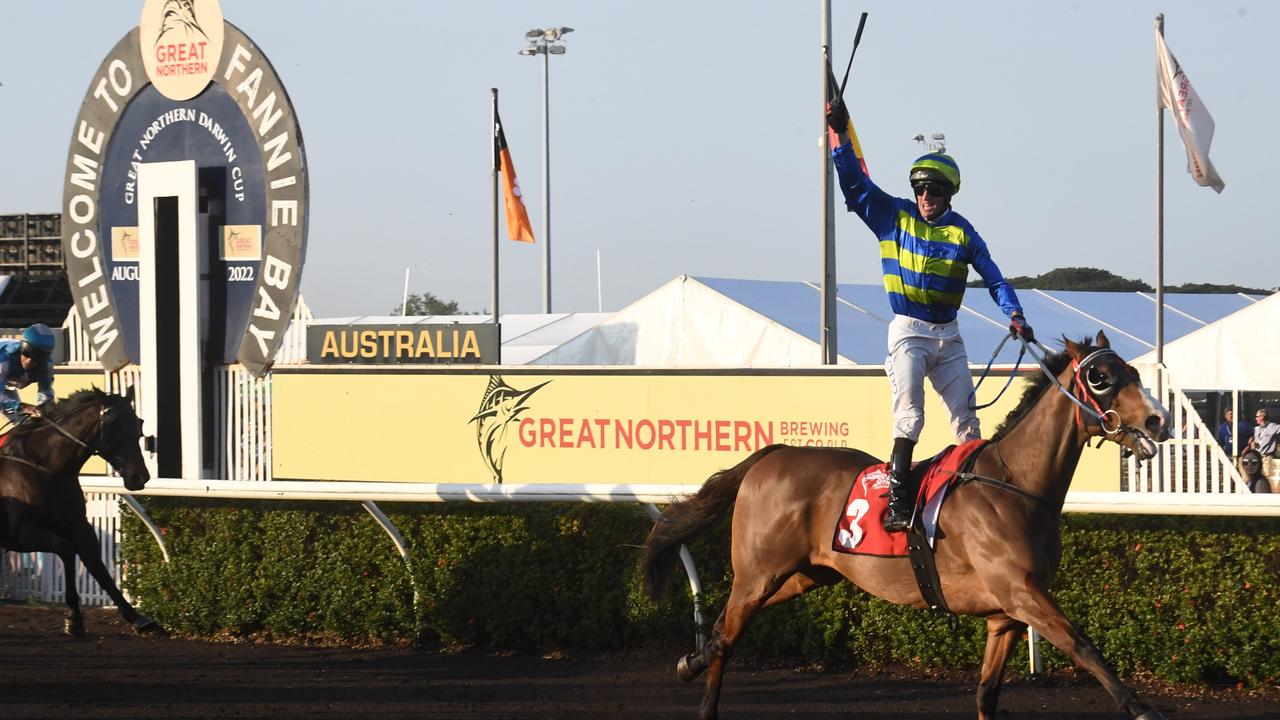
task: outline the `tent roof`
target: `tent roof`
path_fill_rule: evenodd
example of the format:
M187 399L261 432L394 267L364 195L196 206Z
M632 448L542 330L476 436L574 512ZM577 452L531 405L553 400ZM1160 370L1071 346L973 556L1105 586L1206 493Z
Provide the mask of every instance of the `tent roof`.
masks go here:
M1044 343L1065 336L1074 339L1093 336L1102 329L1122 356L1132 358L1154 349L1155 296L1146 293L1024 290L1017 292L1027 317ZM741 280L696 277L696 281L818 343L818 316L821 299L820 287L812 283ZM839 284L837 290L837 337L839 354L859 364L880 364L884 360L889 322L893 316L882 286ZM1260 298L1238 294L1203 295L1174 293L1165 295L1165 343L1257 302ZM989 358L1007 331L1008 322L984 289L974 288L967 293L958 321L972 361ZM1004 347L997 362L1013 363L1018 353L1012 342Z
M815 283L680 276L564 345L535 360L540 364L625 364L695 366L810 366L819 364L821 290ZM1125 358L1135 358L1154 349L1155 298L1150 294L1127 292L1043 291L1031 289L1018 291L1027 316L1042 341L1049 345L1062 336L1078 339L1105 331L1113 346ZM877 366L884 362L889 322L894 318L882 286L869 284L839 284L837 291L837 350L843 362ZM1226 315L1253 305L1261 298L1238 294L1165 294L1165 343L1197 330ZM1007 319L983 289L970 289L958 319L972 364L985 364L1007 333ZM1007 343L996 360L1000 364L1012 365L1017 359L1017 346Z
M1280 340L1274 331L1280 324L1280 292L1189 333L1165 345L1163 359L1175 383L1184 389L1205 390L1280 391L1280 374L1273 363L1280 354ZM1153 350L1137 359L1141 362L1156 362Z

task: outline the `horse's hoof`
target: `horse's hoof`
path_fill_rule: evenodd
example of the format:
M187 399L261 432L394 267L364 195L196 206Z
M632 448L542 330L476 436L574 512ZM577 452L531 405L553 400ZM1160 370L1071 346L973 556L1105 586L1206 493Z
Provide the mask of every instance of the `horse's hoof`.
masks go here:
M1143 713L1135 718L1135 720L1167 720L1166 716L1165 716L1156 710L1152 709Z
M69 618L64 618L64 634L71 637L84 637L86 632L82 621Z
M680 680L684 682L689 682L697 677L705 667L696 669L691 666L691 661L697 656L693 653L689 653L681 657L677 664L677 675Z

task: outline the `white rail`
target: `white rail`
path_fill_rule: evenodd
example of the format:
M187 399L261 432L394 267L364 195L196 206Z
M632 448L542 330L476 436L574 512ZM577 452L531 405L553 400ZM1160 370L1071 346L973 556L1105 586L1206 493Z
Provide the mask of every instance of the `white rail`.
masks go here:
M1137 366L1144 384L1164 405L1171 413L1173 438L1159 445L1159 454L1148 462L1138 462L1134 456L1124 460L1122 468L1122 486L1131 491L1141 493L1250 494L1242 478L1227 454L1217 442L1213 431L1205 425L1188 397L1172 381L1166 368L1152 364Z
M148 483L146 489L133 495L258 500L272 500L408 502L637 502L662 504L686 498L696 492L700 486L684 484L644 485L590 484L449 484L345 481L276 481L270 482L172 479L156 478ZM1139 514L1211 515L1280 516L1280 495L1193 493L1072 492L1065 497L1064 512ZM82 476L81 483L85 491L125 493L120 479L97 476Z

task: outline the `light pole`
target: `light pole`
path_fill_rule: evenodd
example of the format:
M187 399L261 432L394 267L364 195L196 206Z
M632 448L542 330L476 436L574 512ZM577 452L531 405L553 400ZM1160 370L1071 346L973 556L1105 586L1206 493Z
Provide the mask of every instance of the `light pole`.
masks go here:
M561 42L562 36L574 30L568 27L532 29L525 34L530 44L520 51L520 55L531 56L542 55L544 63L543 78L543 248L544 313L551 313L551 272L550 191L549 146L549 55L561 55L565 53L565 47L556 43Z

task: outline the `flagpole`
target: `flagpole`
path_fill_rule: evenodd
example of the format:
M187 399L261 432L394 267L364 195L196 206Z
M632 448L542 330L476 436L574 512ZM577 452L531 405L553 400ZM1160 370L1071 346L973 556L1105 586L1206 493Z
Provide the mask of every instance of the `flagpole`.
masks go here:
M821 223L823 236L822 265L822 294L820 314L820 347L822 364L836 365L837 350L835 254L834 211L831 152L826 124L824 116L821 127L822 197ZM821 82L823 107L828 96L830 69L831 23L831 0L821 0Z
M1160 86L1157 82L1157 144L1156 183L1157 187L1156 200L1156 261L1156 331L1155 348L1157 365L1163 366L1164 322L1163 225L1164 200L1163 191L1164 163L1163 159L1164 153L1163 104L1160 94ZM1159 13L1154 19L1158 36L1163 37L1164 15ZM1157 398L1161 390L1161 382L1157 374Z
M499 198L498 173L500 163L497 144L498 104L498 88L491 88L492 109L491 113L490 144L492 157L491 170L492 246L492 284L491 293L492 323L497 324L499 320Z

